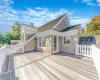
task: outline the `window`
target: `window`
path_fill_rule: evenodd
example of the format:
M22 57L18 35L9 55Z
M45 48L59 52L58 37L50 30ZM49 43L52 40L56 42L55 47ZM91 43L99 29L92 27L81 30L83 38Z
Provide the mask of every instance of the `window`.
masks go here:
M39 37L39 47L45 47L46 41L46 37Z
M70 43L70 38L68 37L64 37L63 41L65 41L62 43L70 45L71 41Z
M46 38L42 38L42 47L45 47L46 42Z

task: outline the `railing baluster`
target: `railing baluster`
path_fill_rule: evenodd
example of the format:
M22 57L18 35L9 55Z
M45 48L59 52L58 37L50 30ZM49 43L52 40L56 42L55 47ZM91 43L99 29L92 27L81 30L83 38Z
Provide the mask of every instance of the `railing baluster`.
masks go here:
M87 56L91 57L93 54L92 48L93 49L91 45L78 45L78 43L76 47L77 51L76 49L76 55L80 55Z

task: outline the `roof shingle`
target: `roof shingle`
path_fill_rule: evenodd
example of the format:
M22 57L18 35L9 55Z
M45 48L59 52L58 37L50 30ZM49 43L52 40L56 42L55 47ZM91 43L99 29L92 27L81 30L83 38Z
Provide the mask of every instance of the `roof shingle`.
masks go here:
M82 24L76 24L78 25L71 26L66 28L61 31L62 32L74 30L77 30L80 26Z
M37 32L44 32L42 31L53 29L54 26L67 14L65 14L51 21L46 24L45 24L40 27L39 28Z

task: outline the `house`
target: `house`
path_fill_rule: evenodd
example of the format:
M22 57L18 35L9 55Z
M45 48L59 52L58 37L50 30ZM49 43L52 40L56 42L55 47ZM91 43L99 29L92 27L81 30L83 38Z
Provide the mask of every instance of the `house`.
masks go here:
M82 36L82 28L80 24L79 24L72 26L70 24L68 14L65 14L61 16L43 25L37 29L36 27L35 29L33 25L33 27L29 27L25 25L21 25L25 27L24 29L23 28L22 28L22 41L24 41L24 49L25 53L27 51L31 51L35 50L45 53L52 54L60 52L66 52L71 54L75 54L75 43L76 45L79 41L80 36ZM25 30L24 32L23 30Z
M31 25L22 24L21 27L21 40L18 44L14 45L9 45L5 46L0 49L0 80L44 80L100 80L100 63L99 65L100 57L100 50L99 48L98 49L96 45L97 43L100 48L99 44L100 45L99 41L95 41L98 39L99 40L100 39L98 36L94 37L93 36L83 37L82 34L82 28L80 24L75 25L71 26L69 22L69 19L67 14L65 14L45 24L38 28L34 27L34 26L31 22Z

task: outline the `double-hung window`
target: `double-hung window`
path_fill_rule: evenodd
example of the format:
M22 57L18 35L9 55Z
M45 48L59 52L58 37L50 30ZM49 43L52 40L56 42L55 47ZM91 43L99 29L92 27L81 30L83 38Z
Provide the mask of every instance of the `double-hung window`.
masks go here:
M64 36L63 39L63 44L66 45L70 45L71 44L71 40L70 37L68 37Z
M38 45L39 43L39 47L45 47L46 43L46 37L40 37L39 38L38 37L39 41Z
M46 37L43 37L42 40L42 47L45 47L46 41Z

